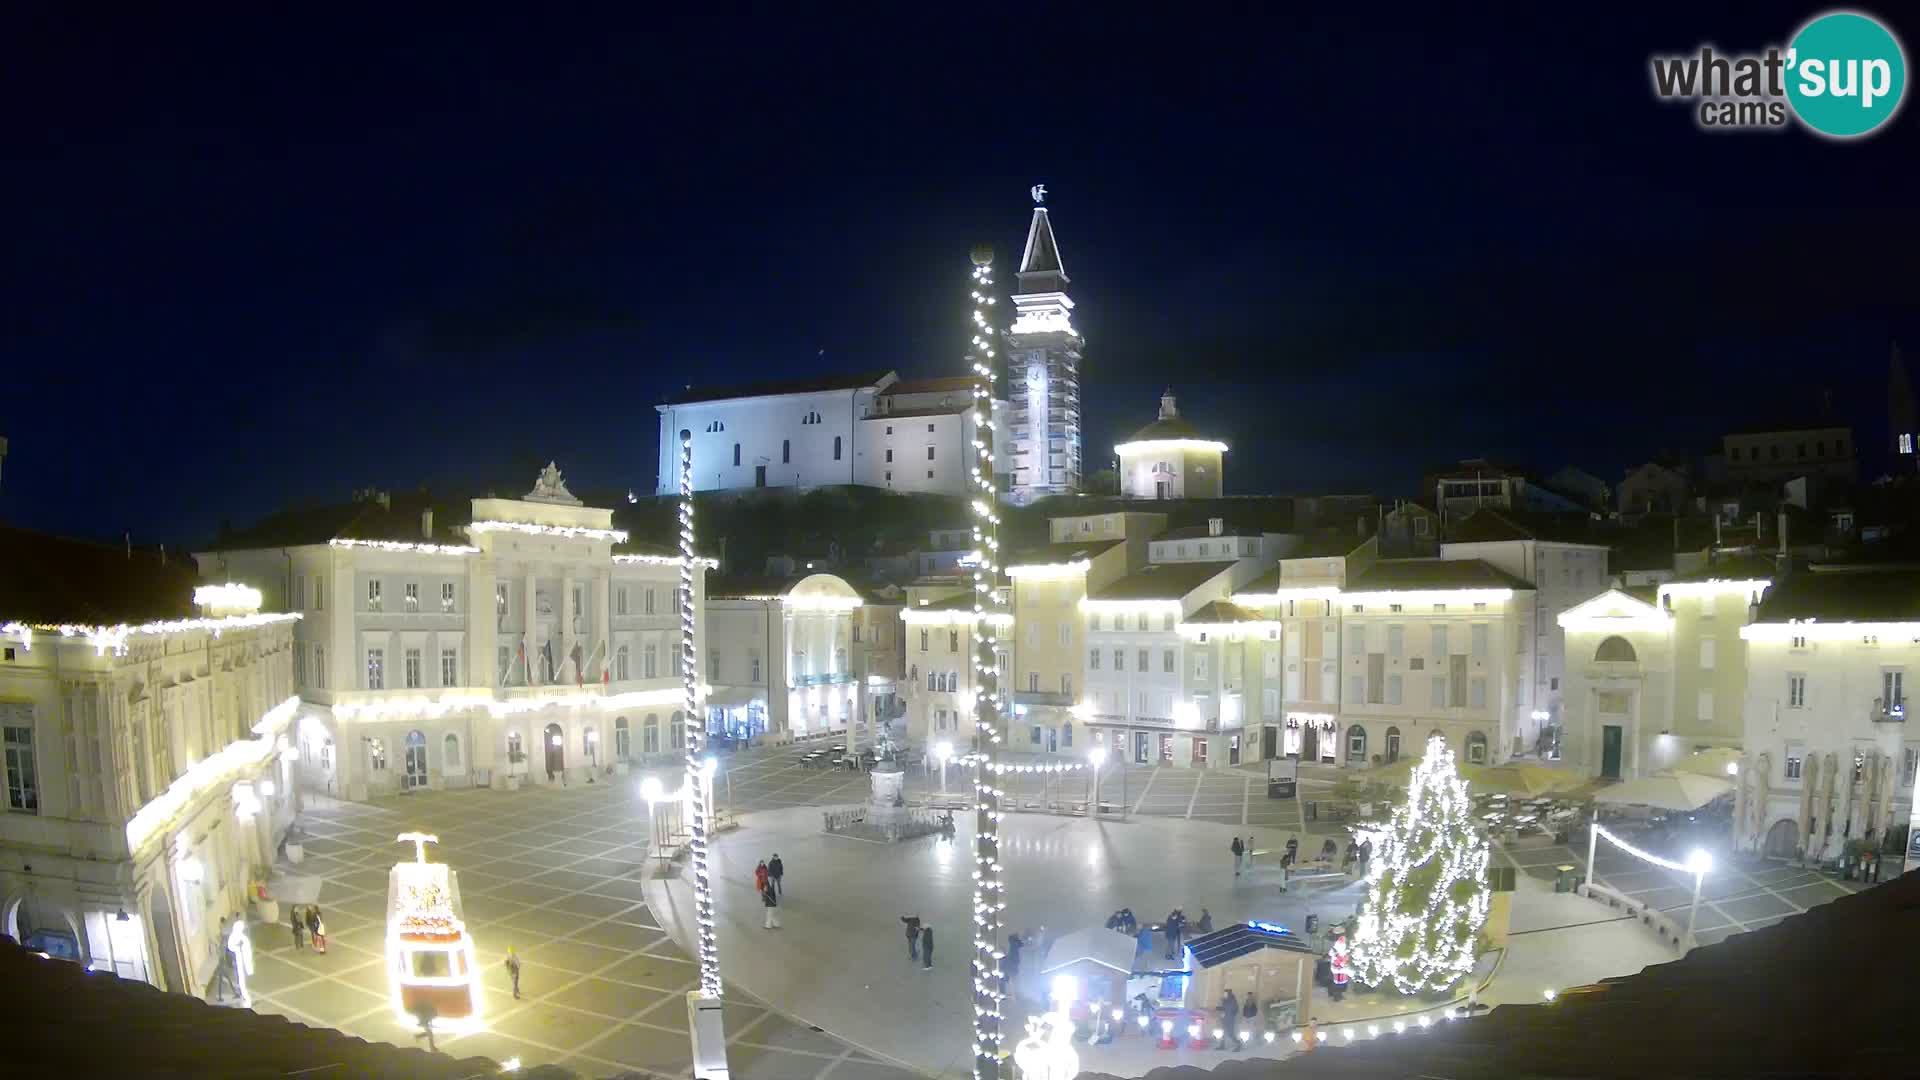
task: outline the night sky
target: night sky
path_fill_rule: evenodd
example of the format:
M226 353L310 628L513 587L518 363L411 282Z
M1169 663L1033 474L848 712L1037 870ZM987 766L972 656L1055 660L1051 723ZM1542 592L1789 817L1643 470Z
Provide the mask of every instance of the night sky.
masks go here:
M576 490L654 486L657 400L682 386L891 366L907 376L962 373L969 245L993 241L1010 287L1035 183L1044 181L1084 334L1089 469L1174 386L1189 419L1230 442L1229 492L1411 494L1429 466L1470 455L1502 456L1547 472L1572 462L1609 480L1662 448L1706 450L1727 427L1809 415L1827 394L1866 448L1884 439L1888 342L1920 358L1920 155L1912 104L1874 139L1841 145L1799 131L1708 136L1649 89L1648 54L1781 43L1818 7L1745 4L1690 13L1560 8L1418 22L1379 8L1242 25L1166 7L1151 22L1031 4L994 19L949 4L918 20L559 20L327 8L328 22L166 10L142 23L25 4L0 17L6 151L0 171L0 433L12 441L0 480L0 520L63 532L190 544L289 503L344 497L353 488L533 481L525 462L557 458Z

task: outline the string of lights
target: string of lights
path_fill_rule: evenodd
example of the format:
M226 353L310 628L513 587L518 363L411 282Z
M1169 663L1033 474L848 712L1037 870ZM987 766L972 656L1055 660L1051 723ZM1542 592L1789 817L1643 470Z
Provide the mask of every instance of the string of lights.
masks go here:
M972 568L976 683L974 752L968 756L974 768L976 815L973 882L973 1075L976 1080L999 1080L1004 1053L1002 1046L1003 999L999 966L1004 954L998 947L1002 913L1006 907L998 833L1003 791L996 786L1003 768L995 761L1004 707L998 663L998 634L1005 624L1004 597L996 587L1000 565L993 446L994 331L988 313L994 303L991 246L981 245L972 250L972 333L970 345L974 406L973 527Z
M690 851L698 929L697 956L701 995L708 998L719 998L722 992L715 928L714 900L708 864L712 774L704 768L705 726L699 707L699 693L694 592L695 545L691 430L680 431L680 588L681 640L684 711L687 718L686 782L693 798Z

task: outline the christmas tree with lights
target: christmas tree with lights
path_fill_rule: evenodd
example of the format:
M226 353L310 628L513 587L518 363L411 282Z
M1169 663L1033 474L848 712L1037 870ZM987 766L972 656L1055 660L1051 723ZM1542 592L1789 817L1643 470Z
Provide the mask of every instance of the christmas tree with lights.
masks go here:
M1473 819L1466 785L1443 738L1436 733L1429 741L1423 758L1410 777L1406 802L1395 813L1368 868L1369 886L1351 949L1355 975L1362 984L1376 988L1390 983L1404 994L1449 988L1473 970L1478 936L1488 914L1490 892L1486 877L1490 846Z

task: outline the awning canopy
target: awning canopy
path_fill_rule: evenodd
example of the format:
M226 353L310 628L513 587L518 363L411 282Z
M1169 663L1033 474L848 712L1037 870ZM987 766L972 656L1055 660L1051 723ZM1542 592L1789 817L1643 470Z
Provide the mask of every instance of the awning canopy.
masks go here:
M1087 960L1126 974L1131 974L1137 949L1136 939L1120 932L1099 927L1092 927L1069 933L1053 942L1043 963L1042 974L1049 973L1076 962Z
M1630 781L1604 789L1593 797L1598 804L1647 806L1653 808L1681 811L1694 810L1731 791L1733 786L1727 781L1693 773L1663 773Z

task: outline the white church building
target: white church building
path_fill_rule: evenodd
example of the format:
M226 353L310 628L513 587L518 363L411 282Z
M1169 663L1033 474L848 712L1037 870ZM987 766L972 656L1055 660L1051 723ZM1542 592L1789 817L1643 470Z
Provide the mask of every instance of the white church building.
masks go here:
M693 389L656 408L660 418L657 494L677 494L681 430L692 433L694 488L699 491L787 488L803 490L831 485L856 485L906 493L967 494L975 435L970 377L901 380L894 371L874 371L710 390ZM996 457L1004 461L1007 402L994 404Z
M1205 438L1179 414L1171 388L1162 395L1158 418L1113 448L1120 461L1119 475L1121 495L1131 498L1152 499L1217 498L1224 494L1223 458L1228 449L1226 443Z

